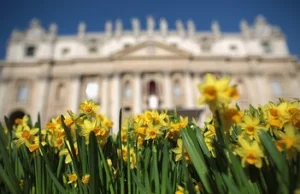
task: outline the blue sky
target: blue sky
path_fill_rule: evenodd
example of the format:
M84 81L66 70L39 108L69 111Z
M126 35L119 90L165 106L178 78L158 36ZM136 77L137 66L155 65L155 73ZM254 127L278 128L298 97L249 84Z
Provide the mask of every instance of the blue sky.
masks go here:
M249 23L253 23L254 18L259 14L264 15L269 23L277 25L281 28L287 37L289 47L291 54L300 56L300 1L294 0L278 1L280 0L266 1L259 0L245 1L241 0L237 1L209 1L191 0L153 0L149 1L137 0L117 0L101 1L53 0L49 1L33 0L20 1L14 0L2 0L0 6L0 59L4 59L7 42L11 33L14 28L25 29L32 18L38 18L41 22L43 26L48 28L49 24L53 22L57 23L59 28L58 30L59 34L72 34L76 33L78 24L81 20L86 22L88 31L98 31L103 30L105 21L110 20L122 19L125 28L130 28L130 19L137 16L142 22L142 26L145 27L146 19L147 15L151 15L157 20L162 17L166 18L169 23L169 28L174 28L175 20L180 19L186 21L189 19L193 19L198 30L209 30L212 20L218 20L223 31L239 31L239 23L242 18L246 19Z

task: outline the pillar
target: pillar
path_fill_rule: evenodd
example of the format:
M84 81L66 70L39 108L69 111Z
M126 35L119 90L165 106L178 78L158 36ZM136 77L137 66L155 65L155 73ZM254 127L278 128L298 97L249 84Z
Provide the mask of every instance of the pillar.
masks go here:
M170 76L170 72L164 72L163 76L164 80L164 86L163 84L164 92L164 105L166 109L171 109L173 105L172 104L172 85Z
M114 73L116 74L113 74L111 82L111 116L113 123L113 127L112 132L113 134L117 134L119 129L119 114L121 106L120 103L120 74L118 73Z
M134 110L133 113L136 114L140 114L142 111L142 89L141 78L141 74L138 72L137 71L134 75L134 107L133 105Z

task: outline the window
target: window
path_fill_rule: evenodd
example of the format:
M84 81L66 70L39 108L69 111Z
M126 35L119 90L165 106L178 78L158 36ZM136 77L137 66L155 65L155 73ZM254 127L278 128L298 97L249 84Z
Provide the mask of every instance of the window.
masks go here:
M90 47L89 49L89 53L97 53L98 49L95 47Z
M132 45L129 43L125 43L124 46L124 48L128 48Z
M99 86L97 82L88 82L86 86L86 97L89 99L96 100L98 95Z
M64 56L70 53L70 49L68 48L63 48L61 52L63 56Z
M124 95L126 98L130 98L132 96L132 92L131 88L130 83L129 81L126 81L124 87Z
M232 51L236 51L237 50L237 46L233 44L231 45L230 45L229 49Z
M264 53L266 53L267 54L272 52L272 49L270 43L267 41L262 42L261 44L263 48Z
M201 50L206 53L207 51L208 53L211 49L211 44L208 37L204 37L202 38L201 39Z
M175 80L173 87L173 94L176 96L180 96L181 94L181 89L180 85L179 80Z
M283 95L283 89L281 83L278 79L272 79L271 82L271 87L274 95L280 97Z
M153 94L157 94L157 89L156 84L153 80L149 82L148 85L148 94L151 94L149 95Z
M27 101L29 90L28 86L25 84L23 83L19 85L17 95L17 101L21 103L23 103Z
M127 112L130 112L131 111L131 107L127 106L125 108L124 106L124 110Z
M36 48L33 46L30 46L26 47L25 53L26 57L33 57L35 54Z
M155 81L154 80L150 80L152 81L148 82L148 108L151 109L157 109L159 106L159 102L157 86Z

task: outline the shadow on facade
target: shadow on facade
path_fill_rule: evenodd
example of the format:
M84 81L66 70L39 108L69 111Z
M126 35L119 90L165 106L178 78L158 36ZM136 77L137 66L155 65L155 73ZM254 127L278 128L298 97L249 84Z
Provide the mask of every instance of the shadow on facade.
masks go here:
M16 119L21 119L25 116L25 112L22 110L16 110L12 112L9 117L9 122L12 124L14 124Z

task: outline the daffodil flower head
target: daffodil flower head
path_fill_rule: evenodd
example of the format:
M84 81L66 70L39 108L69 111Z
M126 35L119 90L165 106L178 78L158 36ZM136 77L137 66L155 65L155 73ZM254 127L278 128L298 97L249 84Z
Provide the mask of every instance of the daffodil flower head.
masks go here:
M235 149L235 151L241 158L241 162L243 167L245 167L247 165L253 165L257 167L257 168L261 168L262 166L262 161L263 157L265 157L261 147L258 142L259 141L252 141L251 143L241 137L239 137L238 141L240 146L239 147Z
M15 119L15 124L19 125L23 127L27 126L28 124L29 117L30 116L27 115L23 116L23 118L19 118Z
M183 144L182 139L177 139L177 147L171 150L175 153L175 161L183 160L182 159L184 156L185 161L188 162L190 161L190 158L186 150L183 146Z
M92 116L94 116L100 108L100 106L95 104L93 100L88 100L84 101L83 103L81 103L79 107L80 113L86 114Z
M300 152L300 133L299 129L295 128L291 123L289 123L284 126L284 133L280 133L280 139L276 141L276 145L279 151L286 151L287 157L290 160L294 158L296 156L297 152Z
M220 79L217 79L214 75L210 74L207 74L204 79L204 83L198 85L198 88L201 94L201 96L198 102L200 104L207 103L209 106L211 110L215 110L218 105L223 104L229 104L232 100L237 99L238 95L237 88L236 90L235 86L231 86L229 85L230 81L230 77L224 77Z
M30 129L29 126L25 126L22 130L17 131L15 134L17 138L16 145L18 147L19 147L23 144L25 144L27 146L31 145L32 143L35 139L35 135L37 134L39 130L38 128L34 128Z
M68 175L68 182L66 183L70 184L74 184L74 187L77 187L77 180L78 178L76 173L72 173Z
M88 174L84 174L86 175L82 176L82 180L81 178L82 183L87 185L88 184L90 179L90 175Z
M266 130L268 129L264 126L260 124L260 120L258 116L254 116L246 115L245 114L243 122L238 125L242 128L243 132L243 134L251 139L251 140L255 138L258 139L258 132L261 130Z

